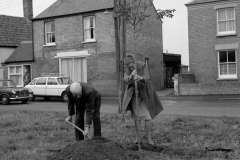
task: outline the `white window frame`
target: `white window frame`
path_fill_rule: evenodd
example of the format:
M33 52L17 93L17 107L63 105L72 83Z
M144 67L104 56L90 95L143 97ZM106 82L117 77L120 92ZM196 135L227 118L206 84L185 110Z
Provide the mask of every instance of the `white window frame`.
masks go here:
M236 34L236 11L235 7L228 7L226 8L219 8L216 10L217 16L217 35L229 35ZM233 8L234 10L234 19L231 20L234 20L234 24L235 30L231 31L229 31L219 32L219 22L218 17L219 13L218 15L219 10L225 10L225 13L227 9L230 9L228 8ZM226 20L224 21L228 21L230 20Z
M55 21L47 21L45 22L44 23L44 30L45 34L44 32L45 36L45 45L56 45L56 38L55 30L56 26L54 29L54 33L52 30L52 27L50 32L47 32L47 24L50 23L55 23ZM53 33L55 38L54 40L55 40L54 42L48 42L47 38L48 39L47 37L49 37L46 35L50 34L51 36L51 40L52 38ZM52 26L51 24L50 26ZM54 25L55 27L55 24Z
M10 79L10 76L19 75L23 76L22 77L21 81L22 79L22 85L18 85L16 84L17 87L24 87L23 77L24 75L24 66L29 65L30 66L31 74L30 72L31 76L31 80L32 78L32 68L30 64L25 64L21 65L9 65L8 68L8 79ZM20 73L10 74L10 67L16 67L14 68L19 67L23 68L22 69L22 73Z
M237 75L238 71L237 66L238 66L237 61L237 51L234 49L230 49L226 50L219 50L218 53L218 78L219 80L224 79L238 79ZM220 75L220 63L221 65L220 60L220 52L222 51L228 51L226 52L231 51L235 51L235 57L236 63L235 61L236 65L236 74L230 75ZM229 62L232 63L234 62Z
M87 16L83 18L83 25L84 35L83 36L84 42L96 42L96 20L95 16ZM86 21L88 18L90 23L90 18L93 18L93 27L87 28L86 27ZM89 39L85 39L86 32L90 32L89 35L91 36L91 29L95 30L94 31L93 35L94 37Z

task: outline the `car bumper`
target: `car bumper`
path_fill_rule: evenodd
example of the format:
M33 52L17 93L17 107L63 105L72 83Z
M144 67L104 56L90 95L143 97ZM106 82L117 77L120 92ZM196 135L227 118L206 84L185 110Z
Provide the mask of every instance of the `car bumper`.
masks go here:
M11 97L10 100L13 101L22 100L29 99L31 97L29 96L25 97Z

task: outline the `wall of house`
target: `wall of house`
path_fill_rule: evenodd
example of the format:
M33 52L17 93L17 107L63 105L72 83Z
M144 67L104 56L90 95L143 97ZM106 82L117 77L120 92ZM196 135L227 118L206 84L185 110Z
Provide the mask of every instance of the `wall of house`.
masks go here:
M163 89L164 87L164 83L163 56L163 47L162 26L162 22L161 20L157 18L157 14L155 8L152 6L147 9L146 14L151 16L145 20L142 24L137 27L136 50L137 56L136 56L138 60L144 60L145 57L149 58L148 66L150 74L151 80L151 82L155 88L156 89ZM127 39L126 38L127 44L127 54L133 54L134 52L133 30L130 24L128 22L127 27L127 31L126 35Z
M4 61L14 52L15 48L4 47L0 47L0 63L6 62ZM0 66L0 79L5 79L9 78L6 76L8 75L6 69L6 68L4 65L3 67L1 63Z
M96 38L97 42L93 43L83 43L83 30L82 21L83 23L82 15L78 15L59 18L55 19L56 46L44 46L44 20L35 21L33 22L34 36L34 52L35 62L32 67L33 73L33 77L37 77L41 75L41 73L59 73L59 59L54 58L57 54L62 52L77 51L87 50L90 55L87 58L87 81L103 95L118 95L117 89L116 74L115 52L114 23L112 13L105 14L102 12L98 13L95 13L96 19Z
M210 3L194 5L188 6L188 15L189 37L189 52L190 68L190 72L195 75L196 86L192 84L185 88L194 87L192 88L196 90L194 94L210 94L214 93L218 94L223 93L229 93L227 88L234 85L234 83L237 87L239 83L239 79L235 80L218 80L218 51L215 50L215 45L231 44L235 43L239 43L240 35L239 36L240 30L240 4L236 8L236 30L237 34L233 36L217 36L217 18L216 9L213 8L217 5L227 4L230 2L237 2L233 0L217 2ZM237 68L237 74L240 78L240 58L239 49L240 48L236 49ZM219 92L219 88L225 88ZM236 93L240 94L240 92L235 92L235 91L231 94ZM188 85L186 84L181 86Z
M4 61L14 52L15 48L4 47L0 47L0 63L6 62Z

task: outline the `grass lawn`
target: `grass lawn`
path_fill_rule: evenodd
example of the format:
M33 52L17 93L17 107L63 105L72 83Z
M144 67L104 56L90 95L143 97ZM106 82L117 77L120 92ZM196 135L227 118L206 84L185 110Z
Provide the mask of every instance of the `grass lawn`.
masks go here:
M234 118L224 117L218 118L198 117L160 115L154 120L153 135L154 139L162 149L157 151L144 151L138 154L143 154L145 158L137 158L144 160L156 160L160 159L167 160L186 160L190 159L197 160L214 160L229 159L236 160L240 159L240 118ZM0 160L44 160L48 156L54 153L55 150L59 150L70 144L74 144L74 132L73 127L65 123L64 120L67 115L63 113L49 112L14 111L13 111L0 111ZM102 128L102 133L104 137L117 142L130 150L135 138L135 131L133 121L127 116L125 123L119 126L120 116L116 114L101 114ZM146 132L144 128L142 132L144 136ZM232 151L222 150L220 149L232 149Z

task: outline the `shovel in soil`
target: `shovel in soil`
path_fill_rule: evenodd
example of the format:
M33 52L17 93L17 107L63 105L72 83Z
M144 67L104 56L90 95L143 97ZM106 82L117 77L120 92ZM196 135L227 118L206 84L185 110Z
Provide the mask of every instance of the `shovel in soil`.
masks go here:
M71 125L75 127L77 129L84 134L84 131L74 124L70 122L65 120L65 122L66 122ZM91 138L91 136L87 135L86 135L90 140Z

